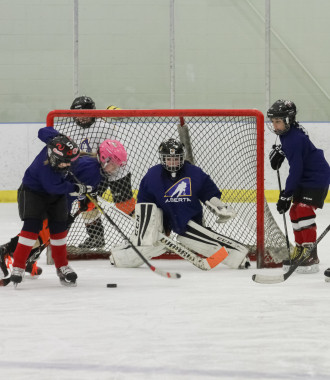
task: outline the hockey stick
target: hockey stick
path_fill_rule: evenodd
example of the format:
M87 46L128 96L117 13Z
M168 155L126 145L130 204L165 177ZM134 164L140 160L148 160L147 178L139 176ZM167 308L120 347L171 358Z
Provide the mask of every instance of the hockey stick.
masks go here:
M5 278L0 280L0 286L7 286L10 282L10 276L9 278Z
M290 266L289 270L284 274L275 276L267 276L255 274L252 277L253 281L264 284L274 284L283 282L287 280L303 262L307 259L318 244L330 230L330 225L328 225L321 235L317 238L317 239L306 251L303 255L297 262Z
M290 246L288 235L288 233L286 219L285 213L283 213L283 219L285 232L286 242L288 252L290 263L291 264ZM278 183L280 192L280 194L282 190L281 183L281 182L279 170L277 167L277 171Z
M163 271L159 269L158 269L149 263L149 262L142 254L132 243L128 236L127 236L100 206L98 202L92 196L87 193L86 195L87 197L104 216L108 221L117 231L123 238L129 242L135 252L152 271L160 275L161 276L169 278L173 278L177 279L182 277L179 273L174 273ZM77 183L81 184L81 183L75 176L71 171L72 178L73 177L77 182Z
M209 270L215 267L223 261L228 255L228 253L224 247L220 249L208 258L204 258L197 255L194 252L180 244L179 244L169 237L164 234L159 232L160 242L164 244L166 248L168 248L179 256L193 264L195 266L202 270ZM122 215L133 223L135 223L135 219L125 213L116 207L111 208L116 211Z

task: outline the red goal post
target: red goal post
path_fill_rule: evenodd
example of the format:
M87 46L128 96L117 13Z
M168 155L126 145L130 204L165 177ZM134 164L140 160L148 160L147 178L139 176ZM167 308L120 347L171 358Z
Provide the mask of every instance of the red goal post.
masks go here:
M78 145L83 141L76 141L79 128L74 124L74 117L95 117L94 127L99 131L100 142L108 138L120 140L128 151L128 160L132 176L132 184L135 197L142 177L149 167L158 163L158 145L165 139L174 137L184 142L191 160L195 156L195 164L203 169L215 182L223 193L223 201L231 203L238 212L238 217L224 225L216 225L214 218L205 207L207 225L218 232L240 241L248 246L255 257L259 268L279 264L287 254L285 239L270 212L264 196L264 115L256 109L223 110L219 109L135 110L117 110L53 110L47 116L47 126L55 128L74 139ZM78 218L68 236L79 235L84 233ZM108 241L103 251L108 252L110 246L119 243L118 241ZM111 195L108 191L108 195L103 193L103 199L111 203ZM80 246L76 241L72 246ZM90 252L98 251L91 247ZM237 218L241 223L234 222ZM267 230L265 235L265 225Z

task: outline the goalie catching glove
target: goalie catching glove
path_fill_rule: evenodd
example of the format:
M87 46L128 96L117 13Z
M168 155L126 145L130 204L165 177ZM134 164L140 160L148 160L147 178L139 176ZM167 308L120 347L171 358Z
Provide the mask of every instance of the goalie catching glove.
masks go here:
M214 197L204 203L206 204L206 205L211 212L217 216L216 222L219 223L225 223L236 216L237 214L235 210L229 205L224 204L219 198Z

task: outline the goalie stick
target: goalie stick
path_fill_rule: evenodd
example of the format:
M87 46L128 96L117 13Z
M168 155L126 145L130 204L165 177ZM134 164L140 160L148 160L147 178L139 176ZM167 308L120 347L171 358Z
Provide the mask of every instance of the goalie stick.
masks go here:
M152 271L164 277L178 279L182 276L178 273L174 273L163 271L155 267L149 263L149 262L142 254L132 243L130 239L126 235L110 217L100 206L96 199L95 199L90 195L87 192L86 196L104 216L108 221L117 231L122 237L130 243L133 249L136 253ZM77 182L77 183L81 184L81 183L71 171L72 178L73 177Z
M223 261L228 255L228 253L224 246L208 258L204 258L199 256L189 249L180 244L179 244L169 237L159 231L160 240L159 241L165 245L169 249L175 253L179 256L188 261L200 269L206 271L211 269L215 267ZM121 211L121 210L115 207L111 207L116 211L128 219L133 223L135 223L135 219Z
M310 255L319 242L320 242L329 231L330 229L330 225L328 225L321 235L317 238L317 239L306 251L303 255L296 263L292 264L287 272L283 274L275 276L268 276L255 274L252 276L252 280L258 283L265 284L274 284L283 282L287 280L295 271Z

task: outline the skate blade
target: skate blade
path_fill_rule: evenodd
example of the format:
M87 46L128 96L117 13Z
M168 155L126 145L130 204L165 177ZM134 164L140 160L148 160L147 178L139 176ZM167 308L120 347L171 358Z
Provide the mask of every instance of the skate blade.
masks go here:
M296 273L303 274L311 274L319 272L319 265L317 264L313 264L315 265L307 266L305 267L301 266L296 269Z
M295 271L295 273L302 274L311 274L319 272L319 265L317 264L313 264L315 265L307 266L299 266ZM285 265L284 264L282 268L284 272L287 272L290 268L290 266Z
M65 286L66 287L76 287L77 285L77 283L75 282L68 282L64 280L60 280L61 285Z

